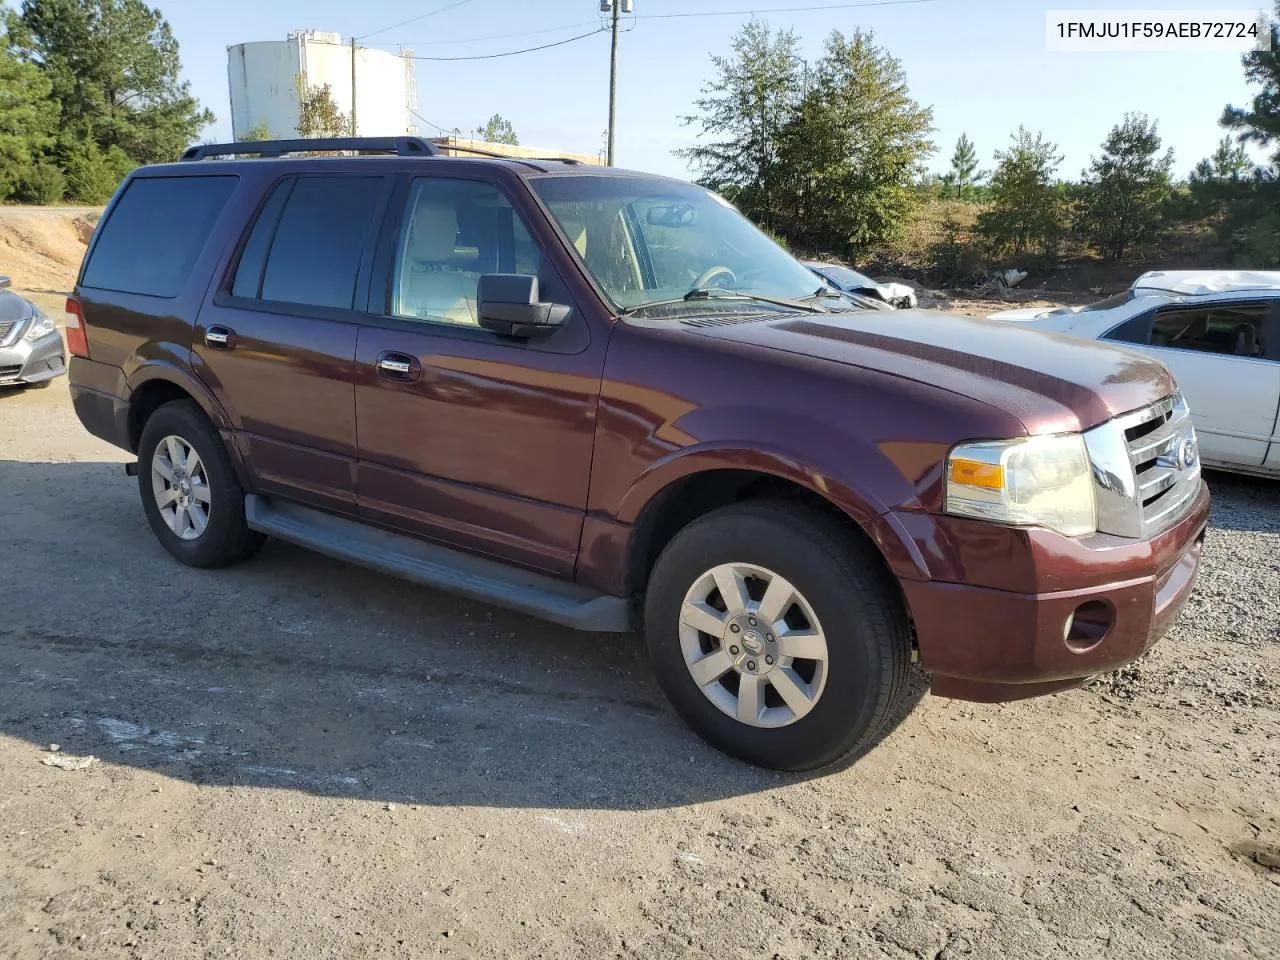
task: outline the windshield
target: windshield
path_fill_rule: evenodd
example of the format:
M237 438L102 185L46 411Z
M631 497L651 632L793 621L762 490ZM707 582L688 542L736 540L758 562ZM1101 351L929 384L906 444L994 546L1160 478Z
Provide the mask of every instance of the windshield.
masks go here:
M720 197L700 187L672 181L634 177L592 175L533 178L529 181L574 247L589 272L617 306L626 310L680 299L698 289L722 295L752 295L785 300L801 300L814 297L822 282Z

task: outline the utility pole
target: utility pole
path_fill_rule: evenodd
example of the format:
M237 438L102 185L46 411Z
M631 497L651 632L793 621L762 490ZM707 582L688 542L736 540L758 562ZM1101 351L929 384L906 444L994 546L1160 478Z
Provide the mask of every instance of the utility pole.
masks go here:
M357 109L356 105L357 81L357 71L356 60L357 44L354 36L351 41L351 85L352 91L350 115L350 133L352 137L357 136Z
M609 118L606 163L610 166L614 166L615 152L617 80L617 69L620 13L632 13L632 0L602 0L601 9L611 14L611 30L612 36L611 47L609 107Z

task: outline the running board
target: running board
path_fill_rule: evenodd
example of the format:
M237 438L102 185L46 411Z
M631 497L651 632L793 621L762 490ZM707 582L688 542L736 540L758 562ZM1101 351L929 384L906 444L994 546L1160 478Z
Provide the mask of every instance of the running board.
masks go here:
M346 561L423 585L492 604L578 630L592 632L627 632L631 630L630 605L626 598L602 594L568 582L524 570L305 507L249 494L245 498L245 516L250 529Z

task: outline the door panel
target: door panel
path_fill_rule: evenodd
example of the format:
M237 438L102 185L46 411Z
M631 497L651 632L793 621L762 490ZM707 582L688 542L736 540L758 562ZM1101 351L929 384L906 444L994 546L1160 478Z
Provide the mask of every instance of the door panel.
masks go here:
M294 497L323 508L350 510L354 507L355 416L353 396L354 366L358 326L353 323L209 305L202 311L193 344L193 366L198 376L213 389L238 432L238 442L262 491ZM206 334L214 327L232 331L233 343L230 349L215 347L206 342Z
M401 185L392 201L403 213L385 225L375 272L386 283L385 316L366 319L360 331L356 357L356 411L359 439L357 494L360 512L372 521L565 578L573 573L586 508L599 386L607 337L592 338L585 315L504 190L491 181L419 176ZM501 338L478 326L477 284L485 273L519 273L539 278L540 299L572 307L563 327L545 339L527 342Z
M1206 460L1257 467L1263 463L1274 427L1277 405L1280 401L1280 364L1274 361L1156 347L1139 347L1168 366L1173 371L1190 405L1202 456Z
M473 550L567 577L572 572L585 511L602 358L594 351L570 355L533 351L515 345L454 338L450 334L366 326L361 329L357 352L356 404L359 427L358 491L361 512L376 520ZM416 381L390 379L378 369L379 358L388 352L412 357L422 368Z
M347 174L286 176L271 188L234 258L235 268L224 271L222 286L200 314L192 344L193 367L221 400L237 432L237 439L258 489L324 508L354 514L356 443L354 387L358 319L365 300L376 223L392 181L388 177Z

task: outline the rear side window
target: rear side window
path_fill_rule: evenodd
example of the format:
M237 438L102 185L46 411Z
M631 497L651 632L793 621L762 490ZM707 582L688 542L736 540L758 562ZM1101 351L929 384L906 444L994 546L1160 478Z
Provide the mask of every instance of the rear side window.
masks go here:
M233 295L276 302L352 310L359 268L374 216L382 178L353 176L302 176L278 186L263 208L245 246L232 286Z
M237 183L237 176L200 176L133 179L103 225L81 282L86 287L166 298L176 297L181 291L215 223Z

